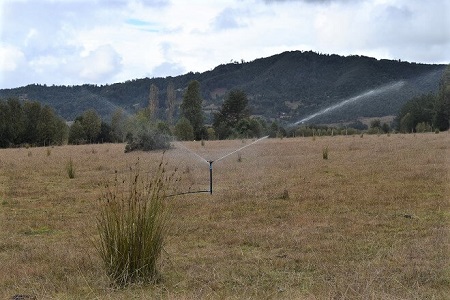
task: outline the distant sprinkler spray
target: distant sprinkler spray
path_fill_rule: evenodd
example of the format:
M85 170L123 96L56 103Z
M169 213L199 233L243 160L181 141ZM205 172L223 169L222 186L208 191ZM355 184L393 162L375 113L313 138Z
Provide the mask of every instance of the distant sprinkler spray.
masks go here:
M374 90L370 90L354 97L344 100L334 105L328 107L306 117L294 123L293 126L297 126L297 125L305 123L318 116L323 115L329 113L346 105L371 97L375 96L379 94L387 92L393 89L399 89L406 83L403 81L399 81L395 83L382 86Z

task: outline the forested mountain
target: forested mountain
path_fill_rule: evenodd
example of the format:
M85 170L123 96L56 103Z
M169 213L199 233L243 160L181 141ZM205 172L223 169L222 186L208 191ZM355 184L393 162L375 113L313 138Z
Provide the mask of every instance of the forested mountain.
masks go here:
M137 79L109 85L52 86L36 85L0 90L0 98L17 97L21 99L35 100L53 107L57 113L67 120L72 120L84 111L94 108L103 118L107 119L118 106L130 112L148 105L150 85L156 85L159 92L159 108L157 114L160 119L165 119L167 86L171 81L177 91L175 117L177 117L183 93L191 79L200 81L206 121L211 123L210 113L222 105L225 93L233 89L240 89L248 94L250 113L269 119L274 119L288 123L293 123L334 105L333 109L309 119L308 122L335 122L355 120L359 117L378 117L397 114L402 105L412 97L437 91L446 65L429 65L390 60L382 60L361 56L351 56L325 55L312 52L292 51L248 62L233 62L217 66L212 70L201 73L189 73L174 77ZM342 107L335 106L342 102Z

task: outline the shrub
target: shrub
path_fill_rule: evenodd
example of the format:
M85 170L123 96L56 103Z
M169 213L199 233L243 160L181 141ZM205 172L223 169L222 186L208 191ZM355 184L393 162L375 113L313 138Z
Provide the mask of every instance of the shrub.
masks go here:
M166 150L170 148L170 140L171 140L170 136L150 130L140 132L135 136L131 136L128 138L128 142L125 148L126 153L131 151L138 150L148 151L157 150L161 149Z
M113 183L106 183L106 190L100 198L99 214L97 220L97 226L100 236L99 253L106 269L106 273L117 286L123 287L131 283L154 282L158 280L158 263L168 228L168 212L163 200L169 183L173 178L174 172L171 177L166 175L163 162L161 162L156 172L152 178L141 173L139 169L139 163L136 164L136 168L131 171L128 178L122 180L118 179L117 171Z

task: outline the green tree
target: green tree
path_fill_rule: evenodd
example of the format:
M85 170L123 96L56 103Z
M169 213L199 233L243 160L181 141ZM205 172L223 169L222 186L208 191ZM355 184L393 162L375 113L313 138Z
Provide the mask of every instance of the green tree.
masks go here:
M215 140L216 138L216 133L214 129L210 127L208 129L207 127L208 140Z
M83 144L85 143L87 139L87 135L86 134L83 126L79 120L75 120L75 121L70 127L69 132L68 143L71 144Z
M272 122L268 130L269 136L271 138L280 137L285 137L287 133L285 129L281 126L276 123L277 122Z
M248 103L247 95L243 91L239 90L232 90L226 97L219 112L214 115L213 126L220 139L227 138L233 132L244 135L247 135L251 133L249 116Z
M149 116L151 120L153 120L157 117L159 105L159 98L158 100L159 91L158 87L154 84L151 84L150 88L149 97L149 107L148 105L149 111Z
M398 124L400 131L405 132L413 132L417 124L423 122L431 124L433 120L433 116L435 115L435 105L436 99L435 95L431 94L427 94L412 98L410 101L409 101L402 107L398 116L397 115Z
M97 138L101 131L101 123L102 123L101 119L95 110L91 109L89 110L88 110L83 113L81 123L84 129L86 136L87 140L89 143L96 142Z
M381 128L384 133L388 133L390 132L390 128L389 124L385 123L383 123L381 127Z
M216 138L220 140L221 139L225 139L229 137L233 132L232 133L232 128L227 125L225 121L220 122L214 121L213 126L213 128L215 132Z
M181 116L187 119L192 127L194 134L194 138L199 140L207 135L203 126L202 100L200 92L200 83L195 80L190 82L185 93L183 97L183 101L181 105Z
M406 113L400 120L399 127L400 131L404 133L408 133L413 131L414 125L413 118L411 114L412 113Z
M169 126L166 122L158 122L156 126L157 132L163 134L168 135L166 136L171 136L172 134L172 133Z
M370 128L376 129L380 129L381 127L381 120L379 119L374 119L376 120L372 120L370 123Z
M441 81L439 93L436 99L434 111L435 111L433 118L433 122L434 126L438 128L441 132L449 129L450 125L450 64L446 69L444 73L443 77Z
M0 147L3 148L9 147L12 143L12 134L11 125L9 121L9 107L7 103L3 101L0 101Z
M37 123L38 135L38 140L40 145L49 145L54 144L58 145L62 144L67 130L65 123L58 117L50 107L46 105L42 108L41 113L39 119Z
M107 123L102 121L101 123L101 127L100 132L97 137L97 142L103 143L107 143L114 142L114 137L113 132L111 126Z
M11 99L6 102L0 101L0 147L6 147L26 143L36 145L40 145L59 144L63 143L67 134L67 127L64 121L56 115L52 109L48 106L41 107L39 102L26 101L23 104L16 99Z
M9 130L10 142L15 145L18 145L24 142L23 138L25 131L25 120L22 106L19 100L15 98L12 98L7 100L9 114L7 118L7 122L9 123Z
M174 133L176 137L180 140L189 141L189 140L193 140L195 136L194 133L194 129L187 118L183 117L177 122L175 126Z
M176 97L176 93L173 81L169 81L167 88L167 101L166 105L167 107L167 121L169 125L170 126L171 126L173 122L173 118L175 106Z
M24 139L27 143L32 144L38 144L39 135L38 124L40 121L41 112L42 108L40 102L32 102L26 101L23 106L24 120L25 125Z
M111 130L112 138L114 142L123 142L125 138L125 131L126 117L125 117L123 109L119 108L113 112L113 113L111 117Z

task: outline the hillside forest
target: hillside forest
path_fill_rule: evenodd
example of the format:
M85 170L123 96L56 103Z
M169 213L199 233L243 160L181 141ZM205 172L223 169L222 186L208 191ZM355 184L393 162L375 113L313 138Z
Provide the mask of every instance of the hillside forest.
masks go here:
M441 131L449 129L450 101L450 67L431 65L423 65L392 61L382 61L361 57L325 56L313 53L290 52L251 63L234 63L216 68L200 81L195 79L189 81L184 88L176 88L185 77L197 78L203 74L187 74L176 78L135 80L121 84L103 86L49 87L34 85L6 91L10 96L0 98L0 148L22 145L34 145L38 146L111 142L127 142L127 151L138 149L149 150L169 147L173 136L180 140L195 140L261 137L267 135L272 137L367 133ZM344 61L373 63L386 74L403 73L402 84L387 84L393 80L369 76L384 88L367 92L360 80L349 87L349 83L338 85L334 82L334 89L322 91L334 96L329 98L339 99L361 91L364 97L354 97L357 101L348 107L343 107L312 122L293 126L290 120L295 121L301 110L293 104L288 112L281 109L271 113L265 100L255 101L255 92L250 87L255 85L258 71L254 70L254 80L240 88L245 80L238 80L231 84L231 78L224 75L244 69L261 65L275 59L278 71L281 64L290 54L305 57L311 56L336 64ZM136 91L132 86L152 82L146 89L146 98L144 103L139 102L131 107L125 99L132 98ZM268 86L283 86L278 76L273 75L271 84L261 86L260 92L273 93L272 106L277 108L275 93ZM64 101L67 107L61 108L55 99L55 91L59 91L61 97L80 97L69 101ZM414 79L421 92L407 94L405 89ZM393 123L383 123L377 118L389 114L397 115ZM310 107L326 107L333 102L327 101L310 102ZM211 91L212 83L223 88L214 95L205 95L205 91ZM369 126L359 122L360 117L375 117ZM391 101L389 97L398 97L400 92L404 97L411 95L406 101ZM285 89L278 88L278 96L286 94L291 88L285 83ZM320 86L309 80L310 85L302 87L307 90L313 90ZM28 96L34 94L41 98L48 101L29 100ZM113 104L103 96L109 90L109 98L123 105ZM425 73L417 77L417 69L426 69ZM128 85L128 97L120 97ZM259 114L254 113L265 107L268 112ZM341 125L326 125L337 119ZM440 74L435 91L433 81ZM353 76L339 77L342 82ZM80 105L85 101L90 102L92 106ZM377 106L370 116L371 106ZM223 74L221 82L216 75ZM82 112L78 107L87 107ZM317 79L318 73L311 72ZM369 94L371 99L363 99ZM80 94L90 95L83 98ZM325 79L331 76L324 74ZM4 89L0 95L6 94Z
M151 87L155 87L152 92L158 98L156 118L169 123L167 110L171 110L172 119L180 119L182 98L189 84L193 79L200 83L201 104L206 124L212 124L214 114L221 106L230 90L241 90L247 94L250 115L257 116L268 121L275 121L282 124L293 123L316 112L350 98L365 95L350 105L310 120L309 123L332 123L356 121L360 117L379 117L396 114L405 102L416 96L437 92L445 66L414 63L396 60L378 60L374 58L354 55L350 56L328 55L307 51L290 51L248 62L236 61L220 65L211 70L201 73L189 73L175 77L134 79L121 83L102 85L51 86L35 84L11 89L0 89L0 98L7 99L12 97L22 100L37 101L54 109L55 113L67 121L73 121L85 111L93 109L104 119L109 119L117 108L122 108L125 113L133 114L147 106ZM171 105L164 99L173 98Z

